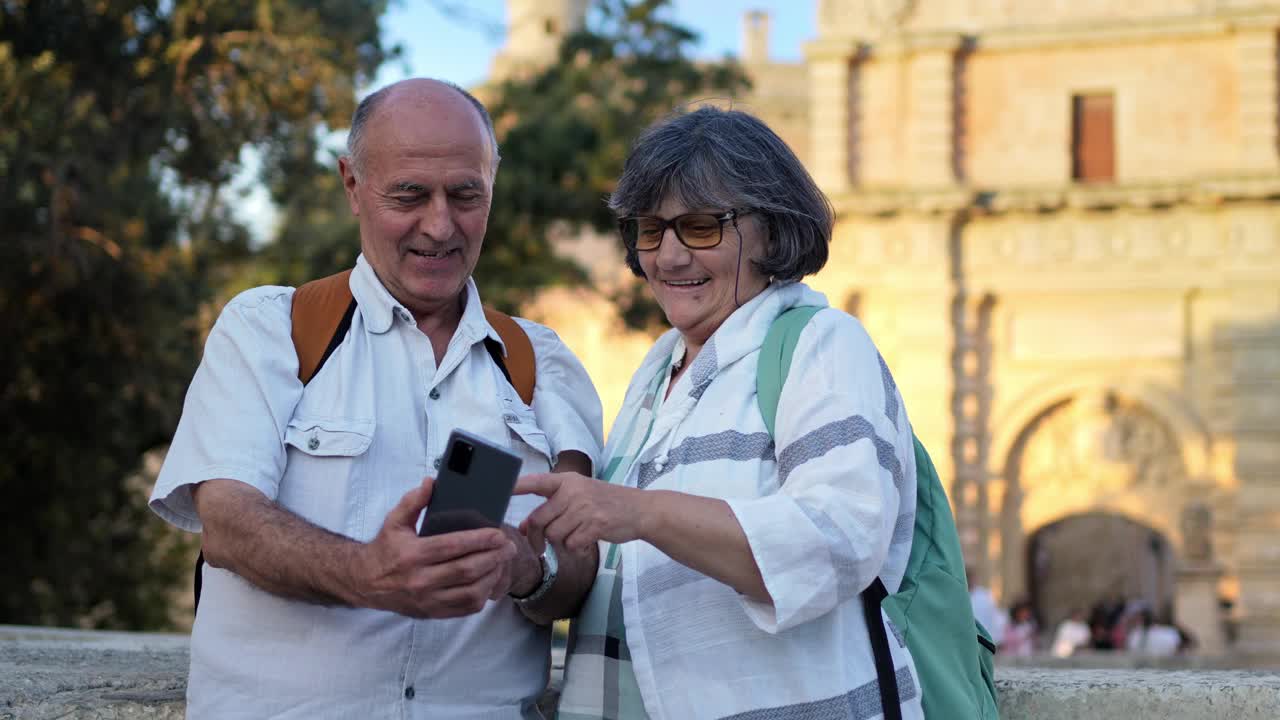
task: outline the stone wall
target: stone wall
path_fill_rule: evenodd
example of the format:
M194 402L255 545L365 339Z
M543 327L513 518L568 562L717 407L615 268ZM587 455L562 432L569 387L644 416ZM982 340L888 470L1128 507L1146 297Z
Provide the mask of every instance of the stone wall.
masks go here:
M165 720L183 718L188 652L187 637L176 635L113 633L0 626L0 720L38 720L73 717L101 720L158 718ZM1002 720L1118 720L1230 718L1237 720L1273 719L1280 704L1280 674L1244 671L1170 671L1146 669L1084 669L999 667L996 674Z

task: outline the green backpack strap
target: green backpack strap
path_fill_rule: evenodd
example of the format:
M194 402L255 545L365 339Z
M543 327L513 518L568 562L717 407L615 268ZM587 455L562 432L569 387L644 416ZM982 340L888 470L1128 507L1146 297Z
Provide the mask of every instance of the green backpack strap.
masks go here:
M899 592L887 596L878 578L871 592L863 595L864 611L873 619L881 606L904 637L915 663L921 686L922 704L927 715L998 720L992 657L995 648L988 634L973 618L964 571L962 550L946 493L925 447L913 436L917 475L917 500L913 543ZM820 307L799 305L784 312L774 321L761 348L757 372L757 400L768 431L774 437L778 404L801 331ZM886 639L882 636L877 644L877 675L893 684L892 662ZM901 710L890 700L897 692L882 693L881 703L892 718ZM872 632L877 625L869 618L867 631ZM881 657L889 659L888 670L883 669Z
M781 394L800 335L809 321L823 307L819 306L795 306L785 311L774 320L761 347L757 371L757 399L761 413L770 436L775 437L776 413Z

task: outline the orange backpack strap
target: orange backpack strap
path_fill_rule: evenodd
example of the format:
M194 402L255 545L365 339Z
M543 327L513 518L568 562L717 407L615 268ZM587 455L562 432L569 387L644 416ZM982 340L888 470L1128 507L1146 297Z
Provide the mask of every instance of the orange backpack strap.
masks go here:
M357 305L349 286L350 269L331 276L308 282L297 288L292 298L291 317L291 334L299 364L298 377L305 386L346 336ZM194 611L198 613L202 589L202 573L205 562L202 551L198 554L194 574Z
M487 320L500 337L506 350L505 362L499 362L500 369L504 367L511 383L524 403L531 406L536 382L536 363L532 344L526 332L510 316L486 306L484 309Z
M350 269L337 274L305 283L296 290L293 297L291 314L292 322L292 337L299 363L298 377L305 386L318 371L328 357L345 338L357 305L349 287Z

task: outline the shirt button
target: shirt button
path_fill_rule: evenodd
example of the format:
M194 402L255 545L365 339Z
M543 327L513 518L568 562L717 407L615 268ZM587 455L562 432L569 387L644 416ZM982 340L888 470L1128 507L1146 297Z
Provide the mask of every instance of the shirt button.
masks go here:
M410 686L405 688L404 693L404 697L409 700L414 699L416 693L415 692L414 687Z
M312 435L308 440L308 448L313 451L317 450L320 444L320 442L316 435Z
M433 388L429 393L429 399L435 400L439 399L440 395L438 388Z
M441 464L440 458L436 458L433 462L433 466L437 471L440 467L440 463Z

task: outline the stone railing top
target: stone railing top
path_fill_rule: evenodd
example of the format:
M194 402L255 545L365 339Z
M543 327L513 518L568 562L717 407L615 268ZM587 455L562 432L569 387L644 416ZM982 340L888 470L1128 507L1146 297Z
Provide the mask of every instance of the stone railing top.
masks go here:
M1107 720L1193 720L1225 718L1236 720L1259 720L1275 718L1280 711L1280 675L1251 671L1185 671L1108 669L1098 670L1069 670L1001 667L997 672L997 687L1001 716L1005 720L1046 720L1064 718Z
M0 720L77 717L101 720L120 718L183 718L188 657L188 638L180 635L120 633L0 626ZM1064 718L1083 720L1120 720L1230 718L1237 720L1269 720L1280 715L1280 674L1252 671L1180 671L1145 669L1071 669L998 666L997 683L1001 720L1044 720Z
M189 639L180 635L82 631L61 629L0 626L0 720L59 718L73 717L105 720L119 718L184 718Z

